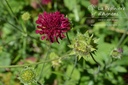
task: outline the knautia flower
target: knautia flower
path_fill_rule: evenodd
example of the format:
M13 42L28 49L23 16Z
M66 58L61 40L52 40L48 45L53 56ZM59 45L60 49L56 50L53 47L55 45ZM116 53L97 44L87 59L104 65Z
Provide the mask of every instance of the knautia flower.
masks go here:
M45 5L49 4L49 2L50 4L52 0L42 0L42 4Z
M27 83L27 85L35 82L36 81L35 77L36 79L36 74L33 68L27 67L21 71L20 76L19 78L22 83L26 85Z
M37 25L38 30L37 28L36 33L41 35L41 39L43 40L45 39L53 43L54 42L58 42L59 44L58 38L63 39L65 36L64 32L65 33L70 30L70 23L68 18L64 17L64 14L61 14L61 13L57 11L57 12L50 13L44 12L44 13L39 15L38 20L35 22L39 25Z
M30 14L27 12L26 12L22 14L21 18L25 21L26 21L30 19Z
M49 53L51 54L49 55L51 60L53 60L51 62L53 67L59 67L61 65L62 61L61 62L61 57L59 57L56 53L52 52L53 53Z
M112 58L119 59L121 59L123 51L123 49L121 48L115 48L111 53Z
M96 52L97 47L97 43L98 39L92 37L94 36L92 34L90 37L88 32L84 33L86 34L80 34L79 32L75 39L72 40L72 44L68 46L73 49L70 54L71 55L77 55L78 57L79 60L82 56L85 60L86 57L90 55L90 53L94 53L95 50Z

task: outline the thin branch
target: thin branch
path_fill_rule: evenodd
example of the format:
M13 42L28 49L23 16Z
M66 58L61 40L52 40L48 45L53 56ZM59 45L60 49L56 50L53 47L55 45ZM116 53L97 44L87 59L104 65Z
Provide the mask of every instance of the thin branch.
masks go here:
M98 65L100 65L95 59L92 54L91 52L90 54L92 58L96 63Z
M77 64L77 56L73 57L75 58L74 61L74 66L72 70L70 76L69 74L69 78L64 82L64 85L67 85L67 83L70 79L76 66Z
M55 58L55 59L44 61L39 62L31 64L18 65L5 66L0 66L0 68L16 68L28 66L36 65L46 63L59 59L60 58Z
M15 15L12 9L7 0L5 0L7 4L7 6L8 6L10 10L13 15L13 16L19 25L19 23L17 17L15 17Z
M40 0L37 0L40 7L42 11L45 11L42 5Z
M42 85L38 80L37 83L38 85Z
M127 28L126 30L123 34L117 46L117 48L121 45L125 38L127 34L128 29ZM126 16L127 18L128 16L126 12L125 11L124 13ZM123 4L122 5L124 8ZM127 27L128 28L128 24Z
M117 46L118 49L124 40L126 36L127 30L126 30L124 34L122 36Z
M66 33L67 38L69 43L71 44L71 42L69 38L68 33Z
M25 33L23 31L13 24L4 19L0 18L1 21L5 21L10 25L15 28L17 28L14 30L17 30L23 33Z
M45 63L43 63L40 73L38 80L38 81L43 77L42 73L43 75L44 66L45 68ZM48 51L46 55L44 60L46 61L48 58L47 54L48 56L50 49L50 48L49 46Z
M92 54L91 52L90 54L92 58L96 63L98 66L98 70L95 74L99 73L100 69L100 65L101 66L95 59Z

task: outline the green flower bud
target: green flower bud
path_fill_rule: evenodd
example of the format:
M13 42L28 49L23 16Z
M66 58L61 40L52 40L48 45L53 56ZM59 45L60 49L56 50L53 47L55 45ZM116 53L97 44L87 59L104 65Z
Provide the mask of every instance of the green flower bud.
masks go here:
M61 63L61 58L58 59L53 61L52 62L52 66L55 67L59 67Z
M79 33L73 41L72 39L72 44L68 46L73 49L70 54L71 55L78 55L79 58L78 59L82 58L81 57L85 58L85 57L90 55L90 53L94 53L95 50L96 52L97 46L97 39L93 38L93 35L89 36L89 34L87 31L85 34L81 34Z
M121 59L123 51L123 49L119 48L115 48L111 53L112 58L119 59Z
M25 21L26 21L30 19L30 14L27 12L26 12L22 14L21 18Z
M36 75L34 69L28 67L26 68L21 71L19 79L20 79L22 83L27 84L33 83L35 81Z
M59 67L61 63L61 58L59 58L59 57L56 53L52 52L51 54L50 52L50 59L52 60L53 59L57 59L55 60L54 60L51 62L53 67Z

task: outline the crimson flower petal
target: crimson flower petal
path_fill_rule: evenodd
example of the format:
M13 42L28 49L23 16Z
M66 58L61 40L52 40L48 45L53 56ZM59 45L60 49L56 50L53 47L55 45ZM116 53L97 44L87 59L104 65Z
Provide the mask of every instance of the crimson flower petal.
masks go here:
M64 34L70 30L70 23L68 18L64 17L64 14L62 14L58 11L56 12L50 13L44 12L38 16L38 20L37 18L36 22L38 30L37 28L36 33L41 35L42 36L41 39L43 40L45 39L53 43L53 42L57 42L59 43L58 39L60 38L61 39L65 38L65 35Z

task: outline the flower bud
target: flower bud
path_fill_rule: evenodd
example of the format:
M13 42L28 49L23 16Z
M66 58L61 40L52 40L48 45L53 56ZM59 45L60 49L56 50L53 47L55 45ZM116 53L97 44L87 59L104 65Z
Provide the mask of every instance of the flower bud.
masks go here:
M29 67L28 67L24 69L23 69L20 74L20 78L18 79L20 79L22 83L27 84L31 83L35 81L36 75L34 69L33 69Z
M25 21L26 21L30 19L30 14L27 12L26 12L22 14L21 18Z
M56 53L52 52L51 54L50 52L50 56L49 54L51 61L53 59L57 59L55 60L54 60L51 62L53 67L59 67L61 63L61 58L59 58L59 57Z
M97 39L93 38L93 35L89 36L89 34L87 31L85 34L81 34L79 33L73 41L72 39L72 44L68 46L73 49L70 54L71 55L78 55L79 56L79 60L81 57L86 58L84 57L90 55L90 53L94 53L94 52L97 48Z
M115 48L111 53L112 58L119 59L121 59L123 51L123 49L121 48Z

